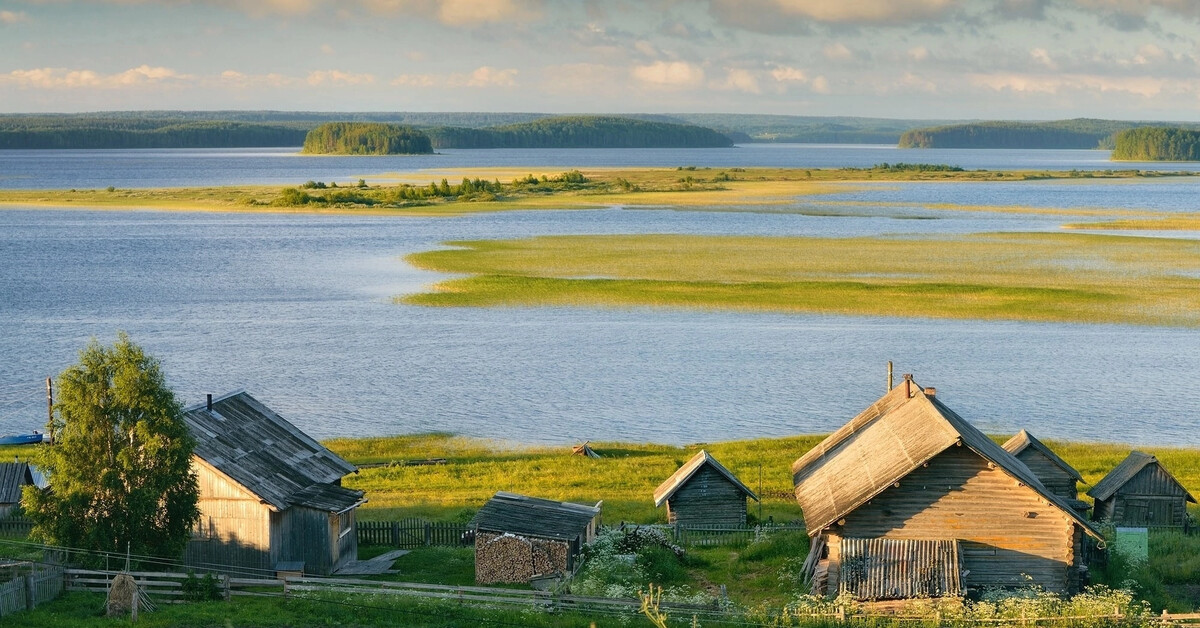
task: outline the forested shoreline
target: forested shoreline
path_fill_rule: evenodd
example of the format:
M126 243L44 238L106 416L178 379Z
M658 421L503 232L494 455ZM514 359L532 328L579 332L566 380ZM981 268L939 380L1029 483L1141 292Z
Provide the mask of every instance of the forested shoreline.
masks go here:
M1200 161L1200 131L1178 128L1156 127L1144 127L1121 132L1117 137L1111 159L1117 161Z
M309 154L369 155L428 154L433 152L433 147L427 135L410 127L392 124L352 122L334 122L320 125L307 133L301 153Z

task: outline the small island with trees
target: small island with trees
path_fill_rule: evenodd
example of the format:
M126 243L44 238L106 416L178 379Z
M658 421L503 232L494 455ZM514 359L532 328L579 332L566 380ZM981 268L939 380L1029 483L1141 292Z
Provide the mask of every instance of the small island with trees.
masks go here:
M410 154L431 154L433 150L429 136L410 127L395 124L352 122L333 122L320 125L308 132L301 152L305 154L348 155L387 155Z
M1115 161L1200 161L1200 131L1166 127L1143 127L1123 131L1116 136L1114 148L1110 158Z

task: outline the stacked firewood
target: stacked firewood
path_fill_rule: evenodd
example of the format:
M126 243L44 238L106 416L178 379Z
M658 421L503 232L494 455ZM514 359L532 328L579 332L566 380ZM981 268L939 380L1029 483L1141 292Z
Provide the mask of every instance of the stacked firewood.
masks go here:
M494 583L512 583L529 582L533 575L532 544L530 540L516 535L479 532L476 536L476 551L475 560L476 582L481 584Z

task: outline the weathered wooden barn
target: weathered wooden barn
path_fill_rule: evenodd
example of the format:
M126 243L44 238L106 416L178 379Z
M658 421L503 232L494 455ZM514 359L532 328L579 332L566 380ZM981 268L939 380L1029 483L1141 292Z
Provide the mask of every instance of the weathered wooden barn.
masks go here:
M22 488L27 485L33 485L35 481L32 469L28 463L22 462L6 462L0 464L0 518L8 517L21 501Z
M835 595L846 591L862 601L966 595L987 588L1038 585L1051 592L1074 592L1080 587L1084 535L1100 536L1065 500L1045 487L1030 469L939 401L933 388L921 388L909 377L793 464L794 489L811 539L811 550L804 567L816 594Z
M185 562L196 567L271 571L302 569L303 573L327 575L356 556L355 509L365 501L362 492L341 487L342 477L358 469L337 456L243 390L185 410L184 417L197 444L191 465L199 480L201 518L185 553Z
M1096 521L1107 521L1122 527L1184 528L1187 521L1186 503L1196 503L1196 499L1165 469L1155 456L1134 450L1115 468L1097 483L1088 493L1095 501L1092 518Z
M747 498L758 500L758 496L706 451L701 450L658 486L653 495L656 508L666 504L669 522L682 524L721 525L740 526L747 523Z
M1046 488L1063 498L1081 515L1085 515L1090 508L1090 504L1083 500L1078 499L1078 491L1077 482L1083 481L1081 474L1046 445L1023 429L1002 445L1003 448L1022 462L1035 474Z
M475 548L476 582L481 584L502 582L511 583L529 582L537 578L566 575L575 572L583 546L593 541L600 525L601 503L592 506L534 498L506 492L497 492L479 511L470 524L475 531Z

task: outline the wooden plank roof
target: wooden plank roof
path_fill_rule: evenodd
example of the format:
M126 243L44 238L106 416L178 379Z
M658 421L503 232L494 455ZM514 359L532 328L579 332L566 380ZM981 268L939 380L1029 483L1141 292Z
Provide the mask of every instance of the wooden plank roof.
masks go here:
M946 449L961 443L1018 481L1028 486L1082 527L1087 533L1099 538L1099 534L1061 497L1046 489L1030 469L914 382L897 386L794 463L792 469L795 491L810 535L814 535L871 499Z
M210 411L205 403L185 409L184 417L196 442L195 455L246 488L279 511L297 505L334 512L343 511L362 502L362 492L335 486L345 474L356 472L357 468L324 447L246 392L238 391L214 400Z
M654 492L655 507L660 507L665 502L694 475L704 466L708 466L715 470L727 479L732 484L749 497L759 502L759 498L734 475L705 450L701 450L683 465L673 474L658 486Z
M24 462L8 462L0 464L0 504L14 504L21 500L22 486L33 483L34 481L29 464Z
M588 525L601 513L599 505L593 506L535 498L507 492L499 491L478 512L470 524L476 529L560 540L571 540L586 533Z
M1077 481L1083 481L1081 474L1052 450L1026 430L1022 429L1001 447L1016 457L1027 448L1032 448L1041 453L1062 469Z
M1194 503L1198 502L1177 479L1164 467L1159 462L1155 456L1138 451L1131 451L1129 455L1117 466L1088 491L1088 495L1099 501L1109 499L1122 487L1146 467L1152 464L1158 465L1162 471L1184 491L1187 501Z

